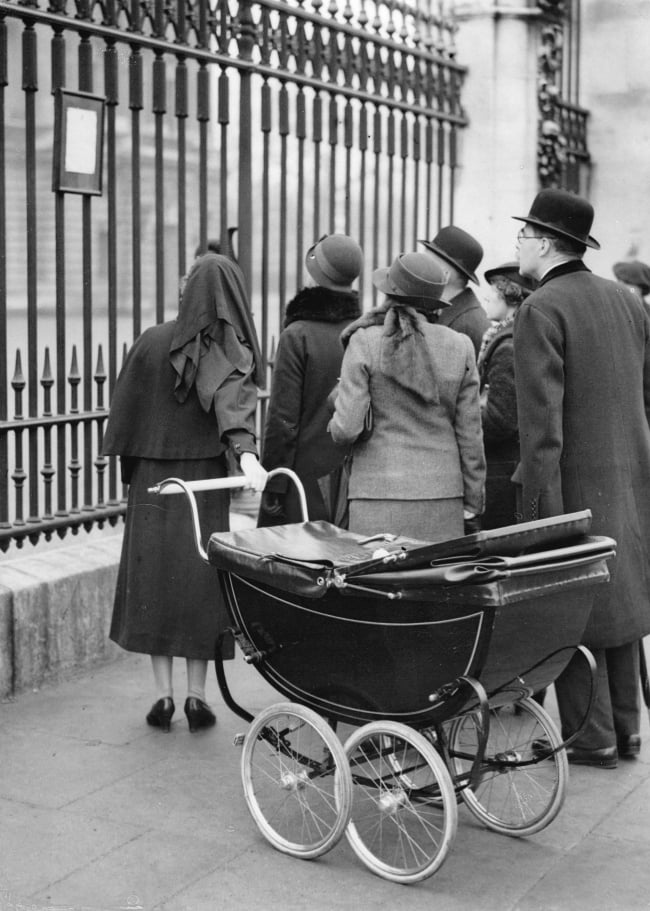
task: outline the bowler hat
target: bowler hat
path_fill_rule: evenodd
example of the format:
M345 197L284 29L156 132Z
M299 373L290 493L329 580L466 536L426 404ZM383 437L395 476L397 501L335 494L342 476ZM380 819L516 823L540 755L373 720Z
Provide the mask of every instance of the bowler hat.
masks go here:
M449 305L440 299L448 279L448 274L426 254L412 252L399 254L390 267L376 269L372 276L373 284L382 292L391 296L418 299L437 309Z
M465 275L469 279L478 284L475 272L483 257L483 249L479 242L463 229L452 225L441 229L431 241L422 240L418 241L434 253L441 257Z
M640 261L635 260L615 263L613 267L613 271L616 278L621 282L638 287L641 293L644 297L650 294L650 267Z
M589 233L593 222L594 214L593 208L587 200L568 191L557 189L546 189L539 192L533 201L529 214L525 216L513 216L514 219L526 222L549 230L554 234L569 238L594 249L600 249L600 245Z
M348 288L360 273L363 267L363 253L359 244L350 237L342 234L332 234L324 236L308 250L305 259L306 268L317 284L335 290Z
M538 283L530 277L520 274L519 269L519 263L515 261L510 261L497 267L486 270L484 274L485 279L489 284L498 276L503 276L514 283L529 291L534 291Z

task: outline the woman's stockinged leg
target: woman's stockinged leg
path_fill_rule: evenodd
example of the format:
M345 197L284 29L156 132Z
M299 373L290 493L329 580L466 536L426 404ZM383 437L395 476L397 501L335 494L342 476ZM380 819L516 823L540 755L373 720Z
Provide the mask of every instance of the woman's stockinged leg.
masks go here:
M216 721L215 715L205 701L205 687L208 663L204 660L194 659L186 659L187 669L188 695L185 704L185 711L191 733L201 729L213 726Z
M187 670L187 693L188 697L195 697L205 702L205 690L208 662L204 660L186 658Z
M153 727L157 727L166 732L170 731L171 720L175 709L173 700L172 679L172 658L168 656L157 656L151 655L152 666L157 696L157 700L146 717L147 723Z
M164 656L152 655L151 658L157 698L173 697L172 670L173 659L169 656Z

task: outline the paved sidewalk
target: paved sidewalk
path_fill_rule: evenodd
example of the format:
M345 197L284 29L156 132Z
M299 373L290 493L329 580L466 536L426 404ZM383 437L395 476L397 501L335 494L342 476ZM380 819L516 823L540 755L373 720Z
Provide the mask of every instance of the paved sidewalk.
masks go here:
M178 662L175 678L177 713L169 735L147 727L143 718L152 700L149 660L143 656L127 655L120 661L0 705L0 911L125 911L213 911L223 909L307 909L315 911L407 908L411 911L575 911L624 911L650 908L650 735L645 711L641 759L619 763L617 771L572 767L567 802L557 819L541 833L528 839L505 838L482 828L461 806L457 838L448 859L435 876L415 886L397 886L374 876L359 863L344 840L323 858L308 863L277 853L260 835L246 809L239 774L240 750L233 746L233 736L247 726L223 706L213 674L209 678L208 697L218 712L217 728L191 736L182 713L185 686L183 662ZM236 700L255 713L279 697L239 657L227 667Z

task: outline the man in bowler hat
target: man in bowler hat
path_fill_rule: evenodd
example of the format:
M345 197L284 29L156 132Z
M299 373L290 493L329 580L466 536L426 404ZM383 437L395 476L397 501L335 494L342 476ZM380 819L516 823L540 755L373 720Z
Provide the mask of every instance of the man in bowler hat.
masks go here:
M522 519L533 520L589 508L593 513L591 533L611 536L617 540L617 555L610 563L611 583L597 587L593 609L582 641L594 654L598 670L595 704L586 727L568 750L569 762L614 769L620 757L633 758L640 752L640 701L639 640L650 632L650 318L641 301L622 284L593 275L582 260L587 248L600 248L590 233L595 212L587 200L562 190L546 189L536 195L528 215L514 217L524 223L517 237L520 272L540 282L537 289L520 306L513 334L521 457L513 479L520 487ZM590 689L589 670L578 652L555 682L564 738L575 732L587 712Z
M453 225L442 228L431 241L420 240L439 265L450 274L443 298L451 305L440 312L438 322L471 337L477 357L484 333L490 327L490 322L485 311L477 297L468 285L470 281L479 284L475 272L483 257L483 249L479 242L467 232Z

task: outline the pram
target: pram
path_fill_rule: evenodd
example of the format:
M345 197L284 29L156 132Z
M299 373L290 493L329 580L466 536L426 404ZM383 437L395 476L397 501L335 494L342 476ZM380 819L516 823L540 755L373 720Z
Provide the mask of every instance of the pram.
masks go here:
M433 544L382 533L368 540L322 521L212 534L204 551L193 489L244 486L243 479L209 482L161 481L154 491L186 493L193 514L196 545L201 558L216 567L232 620L231 633L248 661L285 699L254 716L237 704L229 690L219 644L215 658L218 682L226 705L251 724L242 741L242 782L248 807L262 833L277 849L301 858L314 858L333 848L344 832L356 855L374 872L392 881L414 883L439 869L454 842L460 801L487 827L507 835L524 836L538 832L555 818L564 801L568 776L566 746L579 732L564 743L550 716L531 696L552 683L578 648L589 667L594 688L595 664L588 650L579 645L598 585L608 581L607 560L616 553L612 538L589 536L589 510ZM306 519L305 495L294 472L279 468L297 483Z

